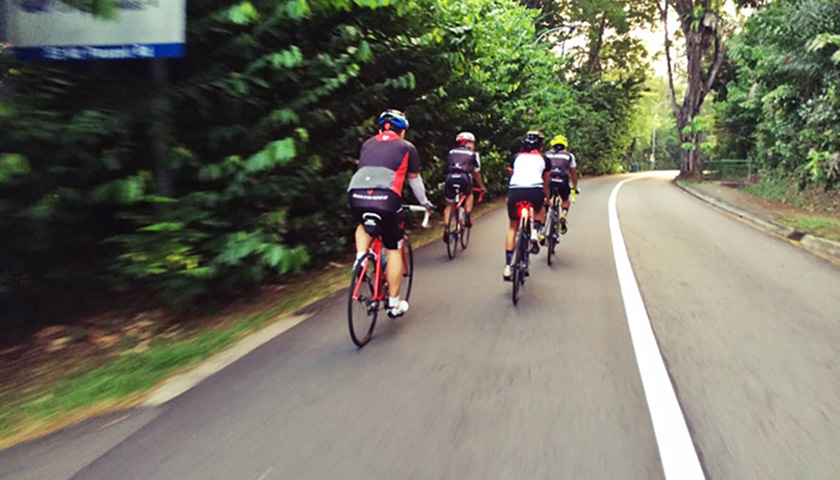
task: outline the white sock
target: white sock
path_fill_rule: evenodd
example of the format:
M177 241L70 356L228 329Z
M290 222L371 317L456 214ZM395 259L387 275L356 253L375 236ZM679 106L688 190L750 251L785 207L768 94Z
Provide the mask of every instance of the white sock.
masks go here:
M390 297L389 300L389 308L398 308L400 305L400 298L398 297Z
M365 252L357 252L356 259L357 264L358 262L366 253L367 252Z

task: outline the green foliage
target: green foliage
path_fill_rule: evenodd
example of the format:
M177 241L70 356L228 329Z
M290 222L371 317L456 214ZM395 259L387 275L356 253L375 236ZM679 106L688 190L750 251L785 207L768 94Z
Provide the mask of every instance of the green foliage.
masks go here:
M840 80L837 48L840 42L840 3L817 0L781 0L771 3L748 20L743 31L730 44L730 56L734 69L734 77L726 87L725 100L718 103L719 150L723 156L748 156L755 159L766 176L791 179L801 189L810 184L828 188L836 181L831 172L840 146L840 131L836 128L840 117L840 97L837 85Z
M445 154L457 130L470 129L479 137L487 183L496 194L507 190L507 161L525 131L532 128L568 135L585 173L614 172L631 141L631 122L643 80L643 67L618 61L629 50L642 59L638 44L611 42L603 75L595 77L576 72L572 63L555 55L545 44L533 44L538 12L507 0L249 0L195 0L187 3L188 57L169 62L169 81L156 86L143 62L36 64L3 64L0 87L12 101L0 104L0 230L0 270L17 274L0 278L0 291L10 297L31 299L75 297L76 293L112 289L158 291L177 304L277 280L310 264L319 264L348 249L352 227L345 191L362 143L374 130L374 117L385 107L406 109L413 125L408 138L418 146L431 196L440 203ZM31 315L48 317L50 306L61 312L61 302L40 303ZM168 150L158 159L154 152L161 139Z

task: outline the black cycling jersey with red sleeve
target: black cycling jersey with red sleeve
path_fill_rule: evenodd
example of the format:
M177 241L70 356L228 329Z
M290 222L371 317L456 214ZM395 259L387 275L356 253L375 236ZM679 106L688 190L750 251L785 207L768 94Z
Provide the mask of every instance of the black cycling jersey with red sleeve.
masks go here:
M392 132L385 131L364 142L361 150L358 170L352 177L348 191L358 189L385 189L401 195L407 174L420 173L420 164L418 152L413 144L401 138Z
M458 147L450 150L447 156L448 168L449 172L462 172L466 173L475 172L479 172L481 168L479 153L469 149Z

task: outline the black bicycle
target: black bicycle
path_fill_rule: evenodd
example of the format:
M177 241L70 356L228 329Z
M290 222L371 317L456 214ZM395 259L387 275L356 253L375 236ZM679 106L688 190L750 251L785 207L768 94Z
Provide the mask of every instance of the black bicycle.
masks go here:
M513 261L511 265L512 297L513 304L517 306L519 299L519 292L521 287L525 282L525 278L529 276L529 261L532 233L533 204L523 201L517 203L517 208L520 213L520 221L515 240Z
M467 197L460 192L460 185L455 184L455 200L452 206L447 227L449 234L447 244L447 255L451 261L456 255L459 242L462 249L465 250L469 243L471 227L466 224L466 209L464 204ZM474 187L473 192L479 192L479 203L483 198L483 190Z
M561 213L561 197L557 194L553 192L547 214L545 230L546 235L547 255L547 262L549 266L552 264L552 257L556 255L556 247L560 241ZM570 197L573 204L576 200L577 189L571 189Z
M553 193L547 214L545 230L547 251L546 254L549 267L552 263L552 258L555 254L556 247L560 240L560 206L561 200L559 195Z

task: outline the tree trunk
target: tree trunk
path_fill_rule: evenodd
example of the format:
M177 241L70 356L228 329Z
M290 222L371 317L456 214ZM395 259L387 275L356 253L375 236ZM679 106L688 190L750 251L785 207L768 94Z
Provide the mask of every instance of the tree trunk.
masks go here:
M590 74L600 74L602 67L601 69L600 53L602 49L607 20L606 13L602 13L597 38L593 40L594 43L590 49L587 69Z
M693 0L666 0L664 6L660 8L665 31L665 46L672 103L682 144L691 144L691 149L681 149L680 160L681 174L685 176L698 176L702 171L699 152L700 135L696 133L684 131L700 113L706 96L718 72L723 59L723 50L720 35L717 28L718 20L717 14L711 13L711 0L703 0L701 9L705 12L701 18L694 17L696 9ZM669 1L673 6L681 20L681 28L685 41L686 67L687 83L682 105L677 104L670 58L670 44L667 27ZM707 68L704 64L704 59L712 47L714 51L712 62Z

